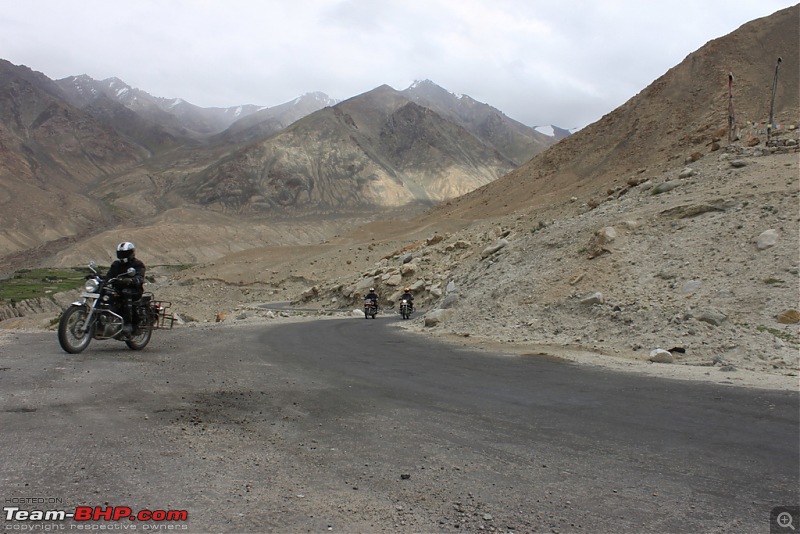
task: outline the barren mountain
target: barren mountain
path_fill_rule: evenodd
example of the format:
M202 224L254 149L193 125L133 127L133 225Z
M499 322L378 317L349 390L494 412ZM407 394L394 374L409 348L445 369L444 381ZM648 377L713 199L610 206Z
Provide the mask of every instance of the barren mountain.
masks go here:
M416 82L401 93L413 101L436 112L468 130L488 145L493 147L517 165L525 163L535 155L545 150L554 143L554 138L543 134L506 116L496 108L477 101L466 95L454 95L429 80ZM566 133L565 129L559 132Z
M492 108L470 100L470 108L489 109L498 145L493 146L484 120L466 121L451 109L451 120L417 105L398 92L385 86L331 108L335 103L322 93L311 93L274 108L241 107L202 109L178 99L158 99L115 78L99 81L81 75L53 82L40 73L2 62L4 93L0 93L0 135L9 149L0 154L2 201L10 207L1 213L0 250L4 271L43 263L69 245L66 257L96 249L96 238L105 246L119 240L117 228L155 228L163 221L179 221L180 231L163 232L159 241L165 263L214 258L228 252L258 245L297 243L279 220L289 217L323 216L326 222L318 224L312 242L335 234L355 220L367 220L386 215L386 208L404 206L414 214L421 206L457 196L497 178L516 165L500 151L509 148L535 150L552 138L523 129ZM219 232L211 231L197 214L209 210L217 213ZM241 225L265 228L263 232L231 242ZM26 175L35 175L43 194L31 190ZM457 97L439 88L439 106ZM206 252L198 255L192 250L194 233ZM297 235L306 235L306 221L298 221ZM22 206L20 198L36 198Z
M457 196L495 179L515 167L514 163L462 127L445 119L433 111L408 101L401 93L387 86L383 86L308 116L281 132L235 153L189 179L173 191L199 205L230 211L311 210L318 212L335 212L342 209L401 206L413 202L435 202Z
M337 101L320 92L305 94L290 102L276 106L262 109L241 118L231 125L218 136L224 141L233 144L240 144L263 139L283 130L293 123L306 116L325 107L334 106Z
M71 104L82 109L91 105L97 100L103 97L117 103L134 112L145 121L159 125L184 136L194 137L215 134L223 131L235 122L264 108L253 104L224 108L202 108L178 98L171 99L154 96L140 89L134 88L117 78L111 78L103 80L95 80L88 76L82 75L62 79L55 82L62 90Z

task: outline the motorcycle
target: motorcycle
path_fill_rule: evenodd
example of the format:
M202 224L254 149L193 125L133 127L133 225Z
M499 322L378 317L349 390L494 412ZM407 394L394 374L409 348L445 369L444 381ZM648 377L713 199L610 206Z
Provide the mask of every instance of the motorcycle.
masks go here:
M152 293L144 293L139 300L133 302L133 313L137 314L138 324L131 334L127 335L123 332L122 299L120 291L113 286L115 281L126 276L131 276L136 272L132 268L118 277L104 280L94 268L95 262L91 261L89 267L93 274L87 276L81 297L82 301L74 302L64 311L59 322L58 333L58 341L64 351L73 354L80 353L88 347L92 339L104 340L113 339L124 342L131 350L142 350L150 341L154 329L172 329L175 315L167 312L172 303L154 300Z
M365 319L372 317L374 320L378 311L378 305L376 300L372 299L367 299L364 303L364 307Z
M403 319L409 319L412 311L412 306L410 301L406 299L402 299L400 305L400 313Z

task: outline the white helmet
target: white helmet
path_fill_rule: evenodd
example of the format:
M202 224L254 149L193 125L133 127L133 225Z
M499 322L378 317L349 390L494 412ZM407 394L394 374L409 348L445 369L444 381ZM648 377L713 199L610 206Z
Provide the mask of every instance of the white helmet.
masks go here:
M129 242L122 242L117 246L116 253L118 259L125 263L129 261L129 259L134 257L135 253L135 247L133 243Z

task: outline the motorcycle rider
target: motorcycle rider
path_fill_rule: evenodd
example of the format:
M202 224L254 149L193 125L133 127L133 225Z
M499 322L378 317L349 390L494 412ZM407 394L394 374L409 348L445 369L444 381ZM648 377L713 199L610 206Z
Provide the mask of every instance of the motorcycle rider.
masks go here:
M414 298L412 294L411 295L409 286L404 288L404 293L401 295L400 300L407 300L409 305L409 311L413 311L414 308L413 303Z
M369 288L369 292L364 298L365 301L369 300L373 301L377 309L377 307L379 298L375 291L374 287Z
M106 276L106 280L119 277L114 283L115 288L120 290L122 301L123 331L123 335L130 336L135 332L138 325L138 318L133 309L133 301L140 299L143 293L143 286L146 269L144 263L135 257L135 245L130 242L120 242L116 250L117 260L112 263ZM133 269L131 275L125 276L129 271L129 269Z

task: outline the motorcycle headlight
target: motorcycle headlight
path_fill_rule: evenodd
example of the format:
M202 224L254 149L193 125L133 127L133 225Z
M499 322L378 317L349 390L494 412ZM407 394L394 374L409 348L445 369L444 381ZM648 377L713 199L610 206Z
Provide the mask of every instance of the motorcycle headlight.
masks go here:
M97 291L99 287L99 283L96 279L90 278L85 282L84 289L87 293L88 292L92 293Z

